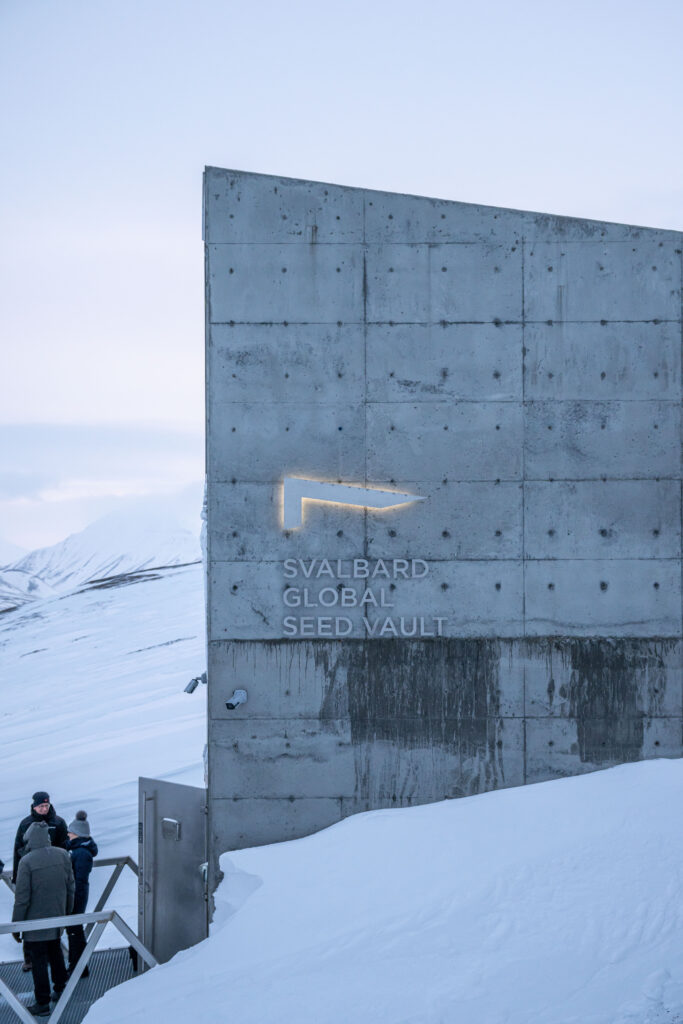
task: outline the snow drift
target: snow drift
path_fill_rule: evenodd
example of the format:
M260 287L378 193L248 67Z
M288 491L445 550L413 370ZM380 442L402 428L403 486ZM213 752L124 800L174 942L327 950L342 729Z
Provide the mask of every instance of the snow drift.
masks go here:
M683 902L681 897L683 762L662 760L618 767L604 772L411 809L360 814L307 839L232 853L221 858L225 877L217 893L217 917L210 939L144 976L109 992L88 1014L86 1024L145 1024L152 1018L175 1024L196 1018L211 1024L233 1020L245 1024L285 1021L300 1024L596 1024L661 1024L683 1019Z

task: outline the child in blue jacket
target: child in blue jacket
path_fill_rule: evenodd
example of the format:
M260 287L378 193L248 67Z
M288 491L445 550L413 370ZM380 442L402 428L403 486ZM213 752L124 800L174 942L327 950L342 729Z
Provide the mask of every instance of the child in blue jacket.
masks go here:
M85 810L81 810L76 813L75 819L68 825L68 838L67 849L71 857L75 883L75 893L73 914L85 914L89 893L89 878L94 859L98 853L97 845L90 835L90 827ZM73 972L86 944L84 929L81 924L67 928L69 952L69 975ZM87 965L81 976L90 974Z

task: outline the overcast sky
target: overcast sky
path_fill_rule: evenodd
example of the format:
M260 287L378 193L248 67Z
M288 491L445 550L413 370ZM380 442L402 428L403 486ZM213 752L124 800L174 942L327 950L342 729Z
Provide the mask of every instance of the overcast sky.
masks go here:
M681 131L683 7L679 0L564 2L460 0L305 2L193 0L0 0L0 137L4 141L0 172L0 331L2 382L0 412L0 537L28 548L55 542L130 496L173 491L203 475L203 255L201 239L201 173L205 164L502 206L683 229L683 135Z

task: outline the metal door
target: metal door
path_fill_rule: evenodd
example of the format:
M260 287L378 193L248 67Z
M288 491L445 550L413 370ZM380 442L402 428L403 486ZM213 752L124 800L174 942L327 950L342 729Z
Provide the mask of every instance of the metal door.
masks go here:
M204 789L152 779L139 778L139 935L143 943L160 962L167 962L176 952L194 945L208 936L207 846L207 795Z

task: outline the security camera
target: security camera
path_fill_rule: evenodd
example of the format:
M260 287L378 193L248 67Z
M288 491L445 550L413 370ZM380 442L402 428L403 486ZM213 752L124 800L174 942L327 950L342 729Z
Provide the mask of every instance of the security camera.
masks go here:
M201 683L206 684L207 682L207 674L205 671L202 675L191 679L184 689L184 692L191 694L196 690L197 686Z
M247 691L243 689L236 689L233 694L226 703L226 708L229 710L234 710L241 704L245 703L247 700Z

